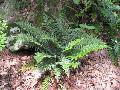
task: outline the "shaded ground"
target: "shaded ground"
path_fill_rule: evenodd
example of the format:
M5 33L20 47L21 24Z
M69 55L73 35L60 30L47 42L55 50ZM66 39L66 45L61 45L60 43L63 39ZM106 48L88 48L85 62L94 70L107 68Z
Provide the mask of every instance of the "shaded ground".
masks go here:
M111 62L107 56L108 56L106 52L107 51L100 51L99 53L95 53L91 54L88 58L83 61L84 65L81 66L79 70L77 70L74 72L71 73L73 74L69 77L71 78L63 78L62 81L62 90L120 90L120 68L116 67L115 66L111 64ZM14 55L8 52L8 50L3 50L5 51L1 53L2 60L0 62L0 90L40 90L39 77L40 79L41 75L37 69L31 70L30 69L25 71L24 72L20 70L23 64L30 62L32 60L32 56L26 54ZM53 90L51 87L50 90Z
M80 67L80 70L77 71L76 75L71 76L71 80L73 82L68 84L71 84L72 88L68 89L71 90L120 90L120 68L113 65L112 66L110 59L106 56L108 56L106 52L104 51L100 51L102 52L96 53L91 54L89 58L85 60L87 60L87 61L85 65ZM67 87L67 84L66 85Z
M36 70L30 70L30 69L26 71L22 71L21 68L25 63L31 62L32 58L32 56L28 55L24 53L24 54L17 55L9 53L8 50L4 50L6 51L3 51L1 56L4 58L0 61L0 88L1 88L0 90L39 90L38 80L40 76L39 70L35 69Z

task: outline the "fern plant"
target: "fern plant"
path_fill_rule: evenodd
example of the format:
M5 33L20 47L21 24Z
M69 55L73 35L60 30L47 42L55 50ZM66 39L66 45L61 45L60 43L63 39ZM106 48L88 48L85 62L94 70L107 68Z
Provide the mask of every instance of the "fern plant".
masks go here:
M14 44L18 49L20 46L27 46L30 49L35 49L36 52L34 57L36 61L37 66L41 69L45 71L53 71L56 76L56 78L60 78L61 74L64 73L69 77L70 69L74 69L79 67L80 63L79 59L83 58L87 55L93 51L97 51L104 48L107 48L107 45L97 38L96 38L91 35L89 35L79 28L76 28L74 29L69 26L62 15L59 15L59 17L55 19L50 17L46 15L44 15L44 21L41 26L41 27L38 28L27 22L18 22L16 23L20 29L20 33L17 34L13 40L14 41L16 42ZM22 42L22 44L21 45L19 44L21 43L17 44L18 42ZM84 26L83 27L84 29ZM85 27L86 29L86 26Z
M69 70L72 68L78 68L78 67L80 64L79 59L84 57L89 54L89 53L93 51L97 51L104 48L107 48L107 45L100 40L96 38L91 35L86 34L78 28L74 29L68 27L70 26L65 24L67 23L60 18L54 22L48 24L47 22L47 27L46 27L50 36L52 36L56 41L51 40L46 42L43 46L50 52L41 51L43 52L36 53L35 57L34 57L37 62L38 66L43 69L48 70L52 70L57 77L58 78L59 78L61 74L65 72L69 77ZM49 23L49 20L48 21Z
M55 73L58 78L61 74L61 73L65 72L69 77L69 72L70 68L78 68L78 67L80 64L79 60L78 62L79 59L84 57L89 54L89 53L93 51L97 51L99 50L107 47L107 45L96 38L94 38L90 36L86 38L84 38L84 37L80 39L76 39L73 41L69 42L67 46L63 48L61 48L62 51L59 57L58 55L52 56L48 55L44 53L36 53L35 59L37 62L40 68L47 70L53 70L54 73L55 71Z

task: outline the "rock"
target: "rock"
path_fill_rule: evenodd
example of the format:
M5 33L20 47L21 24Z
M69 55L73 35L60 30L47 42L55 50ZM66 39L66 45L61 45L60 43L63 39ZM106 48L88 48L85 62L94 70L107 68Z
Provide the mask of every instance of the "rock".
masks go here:
M12 28L10 30L10 35L13 35L11 36L16 35L20 33L20 28L16 27Z
M28 45L25 44L25 41L21 40L23 39L18 39L17 41L16 37L18 36L12 36L12 35L8 37L6 42L6 46L10 51L14 52L19 50L22 49L24 50L25 48L25 50L28 49ZM19 33L18 35L20 35Z

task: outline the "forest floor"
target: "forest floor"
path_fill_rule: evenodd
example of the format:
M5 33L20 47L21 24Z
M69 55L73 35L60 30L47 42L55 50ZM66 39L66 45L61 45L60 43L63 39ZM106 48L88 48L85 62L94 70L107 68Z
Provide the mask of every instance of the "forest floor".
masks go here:
M104 50L101 51L97 53L94 53L90 54L88 58L82 63L84 63L80 68L75 71L74 70L69 78L62 78L62 85L63 89L61 90L120 90L120 68L113 65L108 57L107 52ZM41 75L38 69L32 69L24 70L24 71L21 69L25 64L30 62L33 60L32 55L25 54L14 54L10 53L7 49L0 53L1 58L0 65L0 90L40 90L40 79ZM48 89L51 90L55 90L51 88Z

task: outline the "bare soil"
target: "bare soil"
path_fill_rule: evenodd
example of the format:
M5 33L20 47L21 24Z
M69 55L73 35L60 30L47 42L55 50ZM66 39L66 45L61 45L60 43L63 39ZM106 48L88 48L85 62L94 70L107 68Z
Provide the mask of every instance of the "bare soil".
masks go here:
M59 85L62 85L61 86L61 90L120 90L120 68L113 65L110 60L107 54L107 52L106 50L102 50L101 52L95 53L90 54L84 61L83 59L83 64L81 65L79 69L72 71L71 75L69 78L65 77L62 78L60 84L59 83L57 84L60 89ZM17 54L18 55L10 53L7 49L0 53L1 58L0 65L0 90L40 90L40 79L41 75L38 69L27 69L26 71L22 71L21 68L22 68L24 64L31 62L33 60L32 55L29 55L25 53ZM50 84L50 86L49 90L55 90L52 86L52 84Z

